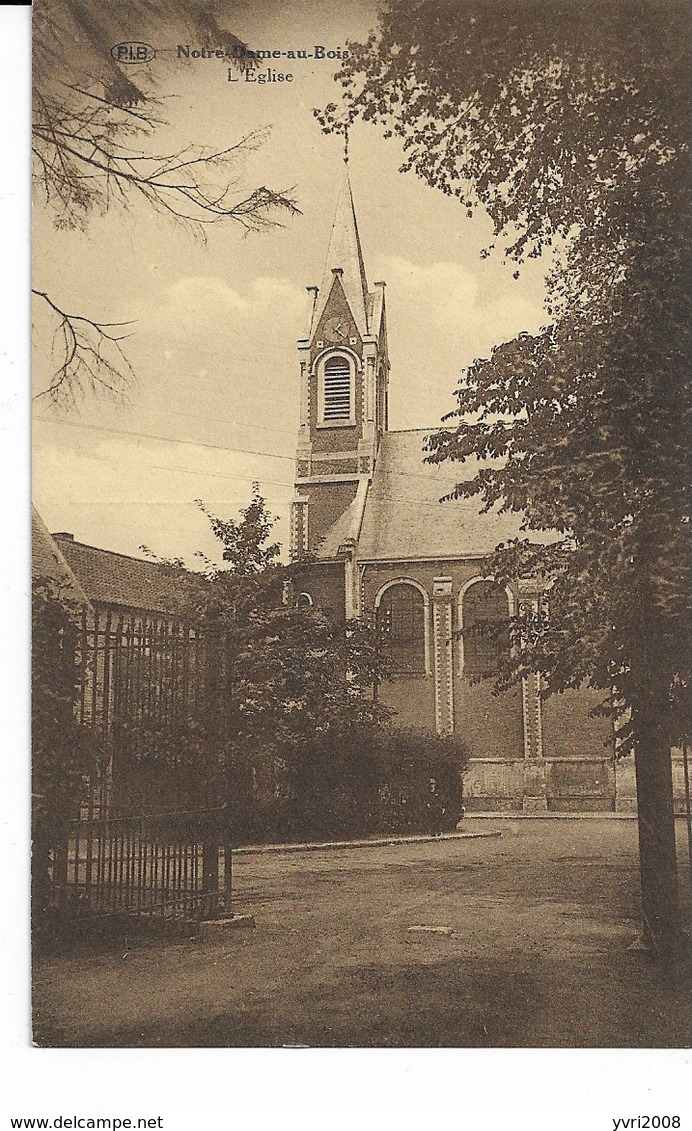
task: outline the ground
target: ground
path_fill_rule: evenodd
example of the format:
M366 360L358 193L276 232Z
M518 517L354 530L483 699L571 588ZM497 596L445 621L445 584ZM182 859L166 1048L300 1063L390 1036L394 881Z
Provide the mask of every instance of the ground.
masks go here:
M223 940L166 942L107 953L47 958L37 962L34 977L34 1035L39 1044L71 1046L218 1046L687 1047L692 1045L692 979L683 969L665 970L646 953L627 949L639 930L636 821L611 819L519 820L465 820L465 831L502 831L502 837L436 840L389 846L238 856L234 864L237 911L253 913L257 929L231 931ZM679 822L680 882L688 916L690 879L684 824ZM453 933L411 932L411 926L450 927Z

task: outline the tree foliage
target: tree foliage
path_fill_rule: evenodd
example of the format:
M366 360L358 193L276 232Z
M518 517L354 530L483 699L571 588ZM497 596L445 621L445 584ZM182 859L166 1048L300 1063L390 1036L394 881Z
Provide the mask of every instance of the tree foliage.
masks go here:
M35 578L32 588L32 786L38 811L52 823L65 818L80 800L84 779L90 768L89 749L75 716L75 708L80 689L79 618L81 612L73 597L64 586L50 578Z
M49 577L36 577L32 589L32 873L33 911L38 923L47 905L49 897L49 851L66 839L66 823L78 813L86 778L93 767L92 749L87 730L77 723L75 712L80 686L79 621L81 610L67 587Z
M691 400L690 395L690 212L690 5L633 0L521 0L385 0L379 33L351 50L340 76L344 99L319 115L326 129L341 129L360 116L404 140L405 170L413 170L432 187L458 199L468 214L483 206L494 223L494 246L519 269L523 259L550 251L548 323L537 335L522 334L471 365L457 389L456 425L429 438L430 461L479 459L474 475L456 488L455 497L476 495L486 507L522 512L527 539L499 549L487 566L498 578L531 578L549 594L539 620L532 612L516 625L515 678L530 668L542 672L547 693L585 682L612 691L611 705L621 708L623 750L633 744L636 753L645 920L652 935L672 937L676 924L675 852L669 746L691 729L682 707L689 703L690 569Z
M381 28L364 44L350 44L350 56L336 77L343 85L343 100L317 113L326 128L342 128L358 117L381 124L387 134L401 137L407 155L402 171L413 170L430 185L457 199L470 211L479 203L488 211L511 256L536 255L558 235L568 238L579 228L579 246L571 248L572 264L579 249L582 263L596 259L611 282L620 276L620 264L598 253L612 241L614 226L640 228L642 210L654 207L636 187L642 177L660 185L662 203L672 182L685 192L684 170L678 160L686 148L689 121L688 6L677 1L654 3L551 0L550 4L532 0L386 0L380 12Z
M374 720L387 712L372 699L372 687L383 665L375 630L363 622L331 623L318 608L297 606L292 601L291 568L276 563L281 544L270 541L276 518L269 513L257 483L253 487L251 503L240 511L240 519L221 520L200 504L223 548L222 557L226 565L207 575L198 610L201 625L224 641L225 677L219 681L219 701L227 729L241 739L274 739L289 744L338 722L347 723Z
M223 567L209 569L204 576L187 572L178 561L167 564L180 578L181 613L200 628L206 642L206 684L204 700L191 714L185 707L174 722L171 733L162 734L148 724L130 739L133 752L142 749L157 777L162 758L189 780L185 789L189 804L199 804L203 798L232 796L238 809L252 808L252 780L280 760L286 767L305 745L318 739L338 745L339 737L355 726L376 729L389 713L372 695L376 680L383 678L385 666L374 628L359 622L331 623L318 608L296 606L291 599L291 568L276 563L280 545L272 540L274 521L255 483L250 504L241 510L239 519L220 519L200 504L222 546Z
M472 210L481 204L492 218L498 243L516 263L553 245L555 256L549 283L550 323L538 335L521 335L470 366L457 391L456 425L430 438L431 460L482 458L475 475L456 489L456 497L478 494L486 506L522 512L526 531L542 533L497 555L491 565L498 576L533 574L551 585L549 618L543 617L540 633L523 631L524 663L540 667L552 691L580 684L585 678L630 700L633 689L632 651L645 633L654 667L666 684L688 670L690 526L690 312L689 8L681 4L602 3L598 0L545 4L390 0L383 8L381 33L353 50L341 73L345 101L328 106L321 120L332 129L359 115L403 138L407 168ZM562 536L537 546L546 530Z
M268 543L276 519L267 511L265 501L260 493L259 484L255 481L252 488L252 498L249 506L240 510L240 521L232 519L223 520L210 513L199 499L198 505L209 521L214 535L223 545L222 557L231 573L245 576L258 573L276 564L281 548L278 542Z
M298 212L292 192L261 186L244 191L240 174L244 157L264 142L266 130L229 140L221 149L192 144L171 151L157 144L157 136L166 124L163 105L147 67L137 69L137 81L111 54L111 48L122 39L124 5L103 6L92 0L46 1L38 5L34 18L33 177L37 200L43 203L57 229L85 229L92 217L116 208L127 210L138 200L204 238L208 226L230 220L249 233L277 226L281 216ZM60 300L38 287L33 292L54 322L53 352L54 375L40 395L55 403L70 403L89 390L124 396L133 376L120 342L127 336L127 323L114 324L66 311ZM219 26L212 4L199 2L136 0L125 7L129 34L159 43L162 35L188 34L201 44L231 51L241 43L231 31ZM239 67L254 65L245 56L229 61Z
M223 549L224 565L202 576L187 573L180 562L167 563L180 577L181 606L202 631L207 647L205 700L198 706L182 705L165 727L150 720L121 735L119 803L133 806L127 791L134 788L145 805L166 790L173 808L191 809L228 803L236 840L353 836L379 831L430 831L433 802L440 808L439 819L452 828L461 815L461 776L469 755L463 740L400 730L373 690L387 676L389 664L375 626L362 621L331 621L318 607L295 604L293 574L305 564L285 567L276 562L280 547L271 540L274 522L256 483L250 504L235 518L221 520L199 503Z

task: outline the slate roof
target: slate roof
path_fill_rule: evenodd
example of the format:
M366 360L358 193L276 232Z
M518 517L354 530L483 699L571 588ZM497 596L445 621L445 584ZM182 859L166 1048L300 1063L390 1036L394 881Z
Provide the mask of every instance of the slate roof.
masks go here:
M367 481L363 479L360 483L354 498L344 511L328 529L320 544L316 549L315 556L321 560L332 560L337 557L339 547L349 540L358 541L362 524L367 491Z
M382 438L372 485L368 494L359 542L358 557L360 561L376 561L454 559L488 555L500 542L527 535L521 531L521 515L492 511L481 515L479 502L476 498L440 503L440 498L451 490L456 483L474 477L477 463L470 460L463 464L424 464L423 444L432 429L384 433ZM323 545L331 541L329 531ZM539 540L534 533L531 540Z
M367 312L368 289L349 176L346 168L340 190L324 268L322 283L311 327L311 334L317 326L327 303L333 284L332 268L340 267L343 272L341 280L346 297L360 334L364 335L369 332Z
M165 566L77 542L65 534L55 534L53 538L92 602L127 608L180 616L181 608L180 579Z
M80 605L90 605L87 596L56 542L51 535L37 511L32 507L32 575L33 579L50 578L62 585L67 595Z

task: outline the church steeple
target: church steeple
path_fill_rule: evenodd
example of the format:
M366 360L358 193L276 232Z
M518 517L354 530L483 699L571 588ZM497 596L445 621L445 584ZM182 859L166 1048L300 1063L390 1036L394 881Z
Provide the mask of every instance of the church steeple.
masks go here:
M368 288L349 174L346 166L337 202L319 294L312 321L311 332L316 329L334 285L335 274L339 276L346 298L361 338L369 333L368 314Z
M387 428L387 392L389 373L387 344L384 283L376 283L369 292L349 175L345 168L330 235L321 288L307 287L313 298L309 334L298 342L301 376L300 431L297 448L296 481L291 538L293 552L325 553L328 559L337 552L332 542L343 546L357 536L382 434Z

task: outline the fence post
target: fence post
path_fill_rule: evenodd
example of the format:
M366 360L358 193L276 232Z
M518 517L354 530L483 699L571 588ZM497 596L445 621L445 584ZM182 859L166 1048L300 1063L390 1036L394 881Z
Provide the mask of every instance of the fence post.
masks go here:
M69 879L69 841L70 837L69 826L61 822L54 837L53 862L53 881L57 888L57 905L62 910L66 910L68 903ZM76 866L77 872L76 885L78 882L78 860Z
M222 821L222 834L223 840L224 864L223 906L227 915L232 914L232 864L233 830L232 809L227 801L223 806Z
M213 918L218 911L219 845L218 837L205 832L203 843L202 874L202 894L208 898L203 900L203 918Z
M46 827L45 821L37 820L34 811L31 848L31 878L32 922L38 925L42 924L44 915L51 901L51 896L56 897L61 909L65 904L66 876L60 873L61 862L58 858L59 851L57 845L63 843L58 836L51 836ZM40 800L34 799L33 803L36 809ZM66 862L66 851L63 855Z
M232 914L232 846L228 837L224 846L224 889L223 900L225 913L228 915Z

